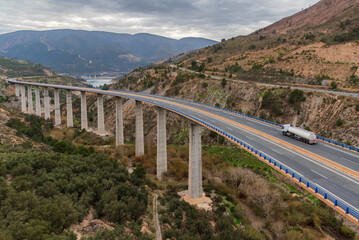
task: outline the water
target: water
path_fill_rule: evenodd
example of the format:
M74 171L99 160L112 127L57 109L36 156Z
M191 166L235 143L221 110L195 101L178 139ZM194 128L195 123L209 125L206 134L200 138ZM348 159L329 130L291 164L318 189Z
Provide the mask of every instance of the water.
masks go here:
M87 82L89 84L93 86L94 87L100 87L106 84L110 84L113 79L114 78L84 78Z

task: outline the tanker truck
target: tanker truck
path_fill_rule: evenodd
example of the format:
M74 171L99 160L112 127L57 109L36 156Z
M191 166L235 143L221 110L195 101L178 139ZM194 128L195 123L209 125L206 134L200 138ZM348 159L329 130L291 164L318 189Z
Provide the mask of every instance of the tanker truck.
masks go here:
M301 128L291 126L290 124L286 124L282 126L284 127L283 128L282 132L284 136L285 135L296 139L303 142L310 144L314 144L318 142L315 134L314 133Z

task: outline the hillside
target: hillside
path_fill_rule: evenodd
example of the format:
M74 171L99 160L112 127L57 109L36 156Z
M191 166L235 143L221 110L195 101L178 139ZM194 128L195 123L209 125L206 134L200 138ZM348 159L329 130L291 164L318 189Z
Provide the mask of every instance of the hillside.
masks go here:
M139 91L152 87L152 93L193 100L230 109L283 124L290 124L304 128L307 127L318 135L353 145L359 146L358 118L359 104L358 99L352 97L334 96L330 94L292 90L285 87L279 88L260 86L250 83L244 83L232 81L220 81L205 77L203 74L185 73L174 68L169 68L164 65L135 71L121 79L111 88ZM174 143L181 142L180 137L186 125L175 116L168 118L169 132L169 142ZM148 139L154 139L156 131L155 112L151 110L147 115L148 122L145 126L145 133L153 136ZM130 133L134 131L134 127L130 119L134 117L134 107L128 109L129 114L126 129L129 142L134 140ZM108 114L110 126L115 127L113 114ZM114 111L114 103L110 101L107 109L109 113ZM206 131L205 137L206 141L214 141ZM293 100L298 93L298 100Z
M29 61L14 59L4 57L0 57L0 79L12 78L17 77L38 76L51 76L55 74L54 71L53 71L46 67Z
M110 72L128 72L135 68L142 66L192 50L201 48L215 44L216 42L211 40L200 38L186 38L178 40L172 39L150 34L142 33L133 35L127 34L120 34L108 32L72 30L50 30L48 31L19 31L0 35L0 55L8 57L30 60L48 66L58 71L74 74Z
M359 8L359 0L338 1L334 0L322 0L316 4L292 16L283 19L269 26L259 30L247 36L240 36L224 41L213 46L202 49L190 54L171 59L166 62L175 62L181 67L227 77L251 81L296 83L298 84L325 85L329 88L359 89L359 18L358 14Z

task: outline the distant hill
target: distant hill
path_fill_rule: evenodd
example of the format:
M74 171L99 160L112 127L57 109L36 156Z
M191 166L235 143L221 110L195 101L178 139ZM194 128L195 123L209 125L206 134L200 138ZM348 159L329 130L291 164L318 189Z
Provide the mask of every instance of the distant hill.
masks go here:
M38 76L43 76L45 77L54 75L54 72L48 68L42 65L38 64L28 61L9 58L4 57L0 57L0 79L3 79L17 77Z
M45 65L61 72L65 72L73 74L107 72L128 72L135 68L142 66L192 50L201 48L215 44L216 42L211 40L200 38L185 38L178 40L168 38L150 34L142 33L133 35L94 31L70 30L51 30L47 31L19 31L0 35L0 55L7 57L29 60Z

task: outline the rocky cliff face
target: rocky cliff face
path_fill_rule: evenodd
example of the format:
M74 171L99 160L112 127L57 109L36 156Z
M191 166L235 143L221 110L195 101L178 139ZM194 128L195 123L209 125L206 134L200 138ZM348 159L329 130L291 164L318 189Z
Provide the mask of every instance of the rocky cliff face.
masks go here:
M228 108L233 110L240 111L259 117L266 118L284 124L289 123L296 126L303 127L308 127L318 135L359 146L359 113L356 109L356 105L359 104L359 100L354 98L314 92L304 92L305 101L299 102L299 106L290 102L289 99L292 91L288 88L271 88L259 86L252 83L241 83L228 81L224 88L221 84L221 81L199 78L197 74L191 76L194 78L178 83L179 76L187 76L189 79L191 75L176 71L146 69L128 76L120 81L114 88L124 89L141 90L145 88L144 83L152 81L154 85L153 93L162 94L188 99ZM186 141L186 136L182 136L186 130L188 122L175 114L169 114L168 118L168 138L170 142L182 142ZM145 125L145 132L148 136L149 141L155 140L156 136L156 113L153 107L146 105L144 109ZM134 105L128 104L125 108L125 120L127 140L134 140L133 136L134 128ZM109 100L108 116L107 120L113 128L115 126L114 111L114 106L110 104L111 100ZM213 140L207 131L204 137L205 141L211 142ZM263 100L269 91L272 97L268 100ZM263 101L267 101L266 105Z

